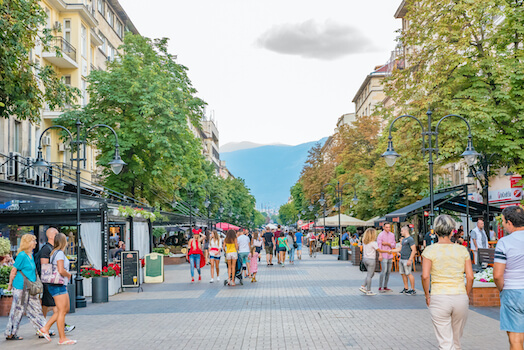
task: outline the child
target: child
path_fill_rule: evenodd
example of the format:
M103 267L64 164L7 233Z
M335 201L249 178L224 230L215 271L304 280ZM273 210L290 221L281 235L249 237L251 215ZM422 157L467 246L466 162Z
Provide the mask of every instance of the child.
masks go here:
M250 264L250 268L251 278L252 276L251 282L257 282L256 277L257 272L258 268L258 260L259 254L256 250L256 246L251 246L251 251L248 257L248 259Z

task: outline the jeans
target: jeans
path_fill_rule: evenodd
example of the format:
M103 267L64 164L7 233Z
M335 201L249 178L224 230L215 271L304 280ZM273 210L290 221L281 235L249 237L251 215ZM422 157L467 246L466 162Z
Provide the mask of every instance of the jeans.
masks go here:
M363 262L367 269L367 274L364 282L364 286L365 286L367 291L371 291L371 282L375 272L376 263L376 259L372 258L365 258L364 257Z
M379 287L382 288L382 287L387 288L389 277L392 267L392 259L383 259L381 263L381 270L379 282Z
M295 248L291 247L291 249L289 251L289 258L290 262L294 262L295 250Z
M189 256L190 264L190 268L191 276L194 277L194 269L196 265L197 269L199 275L201 274L200 265L200 261L201 257L200 254L192 254Z

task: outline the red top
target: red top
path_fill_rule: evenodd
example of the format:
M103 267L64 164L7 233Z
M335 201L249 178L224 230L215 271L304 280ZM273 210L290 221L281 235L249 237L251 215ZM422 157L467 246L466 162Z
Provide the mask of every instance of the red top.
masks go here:
M201 249L199 246L198 241L197 241L194 239L192 239L189 252L188 254L190 255L197 254L202 254L202 250ZM194 242L195 244L196 242L196 248L195 246Z

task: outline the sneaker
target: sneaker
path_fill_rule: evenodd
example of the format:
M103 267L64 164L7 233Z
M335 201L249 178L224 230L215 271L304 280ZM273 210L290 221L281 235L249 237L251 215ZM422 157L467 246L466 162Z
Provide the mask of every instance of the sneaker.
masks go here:
M201 275L199 275L198 280L199 281L201 281Z
M191 280L192 284L194 282L194 278L192 278Z
M74 330L75 329L75 325L71 325L65 324L64 330L66 334L67 333L68 333Z
M400 294L404 294L409 291L408 290L408 289L404 288L400 293Z
M386 292L392 292L394 291L386 287L385 287L382 289Z
M373 296L377 294L371 291L366 291L366 295L369 296Z
M416 295L416 291L414 290L410 290L406 292L406 294L411 295Z
M359 291L360 291L365 294L366 294L367 291L365 287L364 286L360 286Z
M218 275L217 278L217 282L220 281L220 277Z
M210 283L214 283L214 279L212 277L210 280Z
M380 289L379 287L379 293L385 293L386 291L386 289L381 287Z

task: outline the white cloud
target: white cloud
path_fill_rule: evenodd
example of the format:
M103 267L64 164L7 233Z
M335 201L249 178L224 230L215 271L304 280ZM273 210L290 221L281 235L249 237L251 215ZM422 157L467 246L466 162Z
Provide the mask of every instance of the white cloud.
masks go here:
M301 23L276 25L271 28L260 36L257 40L257 44L265 49L279 53L323 60L333 60L348 55L375 51L376 49L371 41L364 36L359 30L353 27L330 20L320 24L311 19Z

